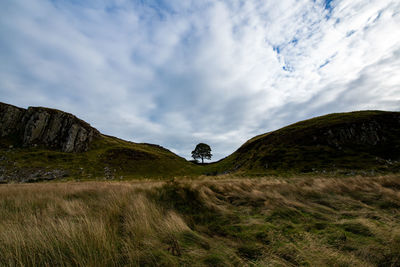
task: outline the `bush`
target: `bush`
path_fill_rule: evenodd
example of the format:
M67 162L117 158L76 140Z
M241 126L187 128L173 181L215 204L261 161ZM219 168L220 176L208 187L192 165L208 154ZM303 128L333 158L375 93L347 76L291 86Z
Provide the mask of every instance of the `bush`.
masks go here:
M263 249L261 246L253 244L247 244L240 246L238 249L238 253L240 256L249 260L256 260L261 257L263 253Z

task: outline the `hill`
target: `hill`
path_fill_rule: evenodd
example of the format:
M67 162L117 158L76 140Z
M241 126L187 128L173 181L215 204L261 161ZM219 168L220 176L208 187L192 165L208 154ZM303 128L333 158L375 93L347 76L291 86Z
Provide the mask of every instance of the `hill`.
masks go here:
M224 159L209 166L209 173L225 173L240 172L250 174L263 174L301 173L370 174L390 172L396 172L400 170L400 112L370 111L357 111L359 112L339 113L327 115L299 122L277 130L254 137L241 146L236 152Z
M194 174L199 167L192 164L168 150L158 145L131 142L102 134L87 123L68 113L58 110L40 107L31 107L24 109L0 102L0 181L6 182L11 181L33 181L48 180L72 177L79 179L98 179L153 178L162 177L166 178L176 175Z

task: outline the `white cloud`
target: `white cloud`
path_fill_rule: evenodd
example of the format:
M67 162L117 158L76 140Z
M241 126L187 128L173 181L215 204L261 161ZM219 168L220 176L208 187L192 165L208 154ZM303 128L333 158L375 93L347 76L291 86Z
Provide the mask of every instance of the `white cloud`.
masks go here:
M393 0L333 0L328 8L325 1L262 0L240 1L149 1L145 3L125 0L83 1L6 1L0 2L0 95L2 101L22 106L35 105L55 107L78 115L105 133L140 142L158 143L188 158L197 141L211 144L216 159L228 155L253 136L299 120L326 113L364 109L376 109L399 110L400 103L400 4Z

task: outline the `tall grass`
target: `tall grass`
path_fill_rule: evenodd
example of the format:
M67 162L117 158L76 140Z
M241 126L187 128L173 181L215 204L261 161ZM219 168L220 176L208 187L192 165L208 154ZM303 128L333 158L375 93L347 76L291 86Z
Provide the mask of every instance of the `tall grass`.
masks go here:
M152 261L152 250L156 254L163 251L161 241L167 237L173 238L177 233L189 230L182 219L172 211L161 210L157 205L146 197L142 191L147 185L136 186L129 184L85 183L83 184L46 184L24 185L5 185L0 188L0 265L59 266L77 265L82 266L114 266L126 264L139 265L141 260ZM145 259L140 258L145 254Z
M275 179L270 178L202 180L174 182L109 183L105 182L18 184L0 185L0 266L247 266L400 266L400 176L369 178L307 178Z

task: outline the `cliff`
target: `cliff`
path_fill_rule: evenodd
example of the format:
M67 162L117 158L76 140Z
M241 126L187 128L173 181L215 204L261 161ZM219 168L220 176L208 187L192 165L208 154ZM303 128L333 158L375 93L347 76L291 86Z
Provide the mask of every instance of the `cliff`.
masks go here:
M58 150L64 152L83 152L88 150L90 144L94 138L100 135L99 131L92 127L87 123L68 113L53 109L38 107L31 107L24 109L0 102L0 135L3 146L8 145L26 147L42 146L51 149Z

